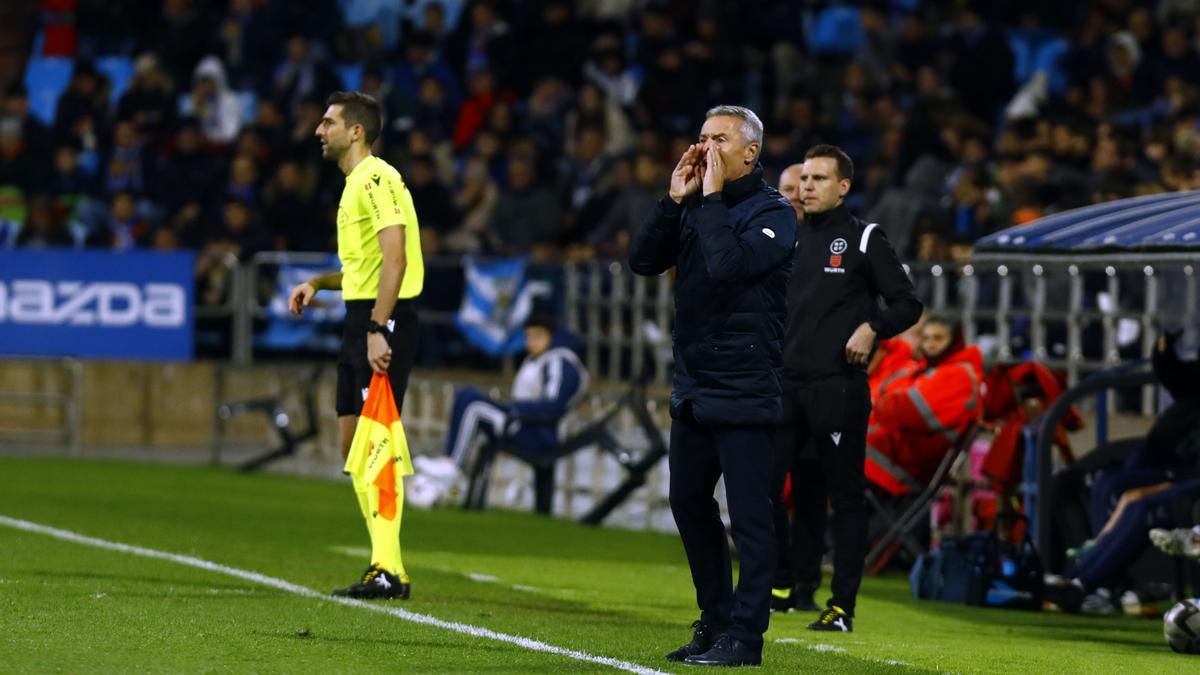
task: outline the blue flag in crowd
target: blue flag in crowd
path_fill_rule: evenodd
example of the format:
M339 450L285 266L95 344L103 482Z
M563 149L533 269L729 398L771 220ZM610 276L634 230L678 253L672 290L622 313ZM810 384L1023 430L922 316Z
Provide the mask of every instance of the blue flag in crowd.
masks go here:
M464 261L465 287L464 298L456 319L456 324L472 345L494 356L517 353L524 348L523 328L536 298L551 295L553 290L549 282L526 279L527 256L481 262L469 257Z
M336 255L331 255L324 265L286 263L279 266L274 293L267 308L268 320L266 330L255 338L257 346L270 349L288 349L307 348L332 351L337 351L340 346L340 337L337 333L322 330L323 325L344 320L345 308L340 291L322 291L305 310L301 318L294 317L287 306L291 287L320 275L340 269L340 263Z

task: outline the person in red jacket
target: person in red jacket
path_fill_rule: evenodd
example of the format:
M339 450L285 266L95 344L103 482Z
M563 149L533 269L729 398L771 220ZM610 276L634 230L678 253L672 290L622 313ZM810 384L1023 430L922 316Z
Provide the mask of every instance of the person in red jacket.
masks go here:
M868 430L866 468L867 477L876 486L893 495L919 491L931 478L938 464L972 422L978 418L981 410L982 354L977 346L966 346L960 330L951 321L931 317L922 328L920 346L921 358L902 368L881 384L877 392Z
M902 370L910 367L919 356L915 348L920 342L922 331L928 314L923 312L917 322L899 335L888 339L880 340L868 365L868 388L873 401L878 400L880 386L886 382L890 382L893 375Z

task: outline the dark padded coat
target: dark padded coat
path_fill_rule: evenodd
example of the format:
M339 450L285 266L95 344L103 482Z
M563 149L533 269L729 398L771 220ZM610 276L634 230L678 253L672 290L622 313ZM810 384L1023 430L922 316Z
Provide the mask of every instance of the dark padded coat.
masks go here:
M788 201L762 180L762 168L758 165L750 174L727 184L719 195L692 195L679 205L668 197L661 199L636 232L631 245L630 266L636 274L652 276L676 267L674 347L675 361L671 416L691 418L702 424L735 425L775 424L781 420L781 375L787 286L798 221Z

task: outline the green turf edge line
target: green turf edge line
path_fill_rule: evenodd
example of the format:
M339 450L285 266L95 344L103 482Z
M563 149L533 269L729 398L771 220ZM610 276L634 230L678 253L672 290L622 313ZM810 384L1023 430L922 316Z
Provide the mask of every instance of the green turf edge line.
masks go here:
M227 566L198 558L100 539L32 522L0 515L0 524L16 529L48 536L61 540L148 558L163 560L239 578L305 597L359 608L391 615L406 621L428 625L480 638L512 644L526 649L564 656L574 659L606 666L640 675L667 675L661 671L636 664L556 646L530 638L502 633L485 628L445 620L395 607L388 607L348 598L330 596L290 582L251 571Z

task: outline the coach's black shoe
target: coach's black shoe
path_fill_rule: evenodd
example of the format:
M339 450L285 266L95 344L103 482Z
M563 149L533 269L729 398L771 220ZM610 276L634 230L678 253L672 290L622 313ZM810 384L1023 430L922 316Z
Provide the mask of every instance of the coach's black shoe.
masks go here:
M710 626L698 620L691 625L694 630L692 641L668 653L666 659L673 662L683 662L688 658L708 651L712 645L714 637Z
M703 653L691 656L685 659L684 663L690 665L719 666L733 667L744 666L761 666L761 647L756 648L740 640L733 638L726 634L722 634L716 640L710 649Z
M368 568L360 582L349 587L333 591L333 596L361 599L406 599L410 597L411 585L407 578L402 579L388 572L377 565L373 565Z
M840 608L836 606L831 606L822 613L817 620L806 627L810 630L821 631L844 632L853 632L852 618L848 615Z
M786 613L792 611L793 607L793 591L789 588L772 588L771 592L770 613Z

